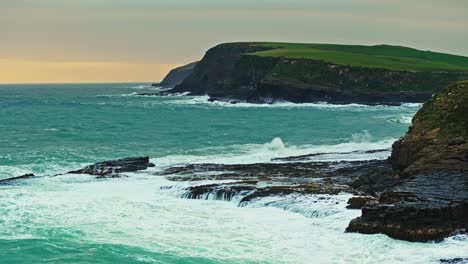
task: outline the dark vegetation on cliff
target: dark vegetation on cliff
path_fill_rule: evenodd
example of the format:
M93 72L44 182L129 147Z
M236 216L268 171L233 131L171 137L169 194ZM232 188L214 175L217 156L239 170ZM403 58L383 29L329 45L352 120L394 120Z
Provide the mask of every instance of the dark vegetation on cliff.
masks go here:
M396 104L403 102L425 102L442 87L454 81L468 79L468 58L460 56L417 50L405 47L384 45L366 46L312 44L261 43L232 43L222 44L210 49L185 80L169 92L175 93L189 92L193 95L208 95L214 100L243 101L254 103L268 103L284 100L299 103L325 101L331 103Z

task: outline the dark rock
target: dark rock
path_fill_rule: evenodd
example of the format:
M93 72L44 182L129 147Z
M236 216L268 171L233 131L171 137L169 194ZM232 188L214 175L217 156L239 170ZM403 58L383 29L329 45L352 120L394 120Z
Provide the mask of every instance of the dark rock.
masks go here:
M238 195L241 206L257 198L272 196L281 196L291 194L337 194L342 192L358 194L351 186L360 177L380 171L391 171L391 167L387 160L372 160L370 161L317 162L264 163L250 164L191 164L169 168L157 175L167 175L169 180L178 181L223 180L236 180L236 182L224 183L214 183L206 185L200 185L189 187L184 197L194 199L209 199L229 200ZM374 193L373 185L369 184L368 188Z
M357 153L376 153L389 151L389 149L378 149L374 150L362 151L340 152L331 152L317 153L301 155L297 156L293 156L281 158L276 158L272 160L274 161L310 161L311 159L312 158L320 156L328 155L333 154L339 154L343 155Z
M339 185L331 183L321 182L299 184L295 184L291 182L286 182L281 185L276 184L276 185L261 187L257 187L257 184L261 181L255 180L246 180L232 183L218 183L205 185L193 186L188 188L186 194L182 197L192 199L207 199L211 196L216 199L230 201L234 196L238 195L243 196L239 203L240 206L244 205L254 199L272 196L281 196L294 193L303 194L337 194L343 192L353 193L352 189L345 185Z
M442 263L455 264L464 264L468 263L468 258L455 258L451 259L440 259L441 264Z
M356 182L360 177L367 178L369 174L373 174L377 172L382 172L382 178L385 178L387 173L391 172L391 166L386 160L371 160L369 161L354 161L332 162L306 162L272 163L240 164L190 164L183 166L177 166L169 168L157 174L159 175L169 176L169 180L184 181L213 180L256 180L267 181L272 180L298 184L317 180L317 179L334 181L337 184L350 185L358 189L363 184ZM372 182L368 188L371 194L377 190L372 189L373 185Z
M348 193L354 193L354 190L348 186L331 183L321 182L314 183L310 183L297 185L281 186L270 186L256 189L248 195L242 198L240 204L245 203L257 198L261 198L271 196L279 196L286 195L294 193L307 194L327 194L334 195L345 192Z
M25 175L9 178L5 179L1 179L0 181L0 185L4 185L13 184L21 180L28 179L32 179L30 178L37 177L33 174L25 174Z
M468 228L468 176L463 172L428 172L415 175L402 181L392 189L383 193L380 197L379 204L363 208L361 217L352 220L348 227L346 232L357 232L369 234L382 233L394 238L412 241L438 241L450 235L457 230Z
M447 145L460 145L466 143L465 139L462 137L457 137L455 138L449 139L447 143L449 144Z
M406 135L393 144L391 159L392 167L404 177L420 172L431 170L468 170L468 143L463 139L468 138L468 88L462 85L468 83L467 81L452 84L446 87L423 106L413 118L413 123Z
M106 176L113 175L125 172L132 172L146 169L149 167L154 167L155 165L149 162L149 157L133 157L131 158L127 158L116 160L107 161L96 163L92 165L89 165L79 170L73 171L68 172L68 174L86 174L100 176Z
M193 71L193 70L196 66L198 62L195 62L188 64L174 69L169 72L162 81L161 83L154 84L151 86L160 86L170 88L172 88L184 81Z
M224 184L214 184L193 186L188 188L186 194L182 197L190 199L208 199L209 195L213 195L215 199L219 200L223 200L230 201L234 196L239 195L246 195L255 190L258 181L241 181L239 182L230 183Z
M348 201L348 206L345 208L352 209L360 209L364 207L365 206L372 206L378 204L378 200L376 197L370 196L353 196L355 197L351 197Z

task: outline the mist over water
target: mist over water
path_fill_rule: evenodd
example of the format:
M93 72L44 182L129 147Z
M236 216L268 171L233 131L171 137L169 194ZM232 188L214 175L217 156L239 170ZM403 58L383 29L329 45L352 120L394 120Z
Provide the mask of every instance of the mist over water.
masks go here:
M97 180L89 176L41 177L16 186L0 186L0 258L3 263L272 263L437 263L439 258L468 257L468 237L460 235L437 244L397 241L382 235L345 234L344 230L350 219L360 215L359 211L345 209L348 193L322 199L317 196L289 196L260 199L239 207L237 201L194 200L182 199L185 186L209 182L172 182L152 174L174 164L213 162L234 163L268 162L274 158L315 153L330 153L316 158L322 160L385 159L391 152L366 153L365 150L386 149L408 129L410 119L421 105L381 106L308 104L298 105L285 102L271 105L208 103L205 97L135 97L134 92L155 90L146 84L78 84L74 85L0 85L0 179L24 174L51 175L100 161L147 154L157 167L119 179Z

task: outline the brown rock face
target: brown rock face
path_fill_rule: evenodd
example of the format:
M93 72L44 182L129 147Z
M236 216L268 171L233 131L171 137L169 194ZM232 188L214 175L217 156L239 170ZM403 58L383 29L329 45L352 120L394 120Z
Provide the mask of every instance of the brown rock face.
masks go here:
M428 102L424 106L413 118L413 124L406 135L398 141L394 143L391 158L392 167L404 177L409 176L419 172L430 170L468 170L468 81L453 84L447 87L435 96Z
M391 160L393 168L397 171L404 177L412 175L419 172L430 170L468 170L468 142L464 140L447 139L449 140L438 139L439 128L419 134L415 135L409 133L399 140L394 143L392 153ZM457 143L451 143L450 140L451 140Z
M363 207L361 216L351 221L347 229L348 232L357 232L369 234L381 233L386 234L394 238L412 241L422 241L441 240L454 232L466 232L468 228L468 141L468 81L453 84L444 89L423 106L413 119L413 125L405 136L398 141L394 143L390 160L395 171L400 177L400 181L392 188L387 190L380 195L378 204Z
M378 204L378 202L376 198L372 196L353 196L355 197L351 197L348 201L347 209L361 209L365 206L369 206L373 205Z

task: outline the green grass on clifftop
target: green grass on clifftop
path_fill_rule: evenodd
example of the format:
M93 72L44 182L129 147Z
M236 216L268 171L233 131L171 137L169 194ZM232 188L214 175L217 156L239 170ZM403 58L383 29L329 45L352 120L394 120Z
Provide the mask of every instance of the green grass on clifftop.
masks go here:
M415 115L414 120L418 125L414 128L420 131L414 131L419 132L437 129L440 128L439 137L447 139L461 136L467 139L468 137L468 81L461 81L450 85L435 95L431 100L424 104L423 108Z
M420 50L399 46L382 45L372 46L350 45L318 44L275 43L253 43L253 45L269 48L271 50L262 51L249 54L249 55L301 59L310 59L324 61L337 64L363 67L378 68L403 71L461 71L468 72L468 57L447 54Z

